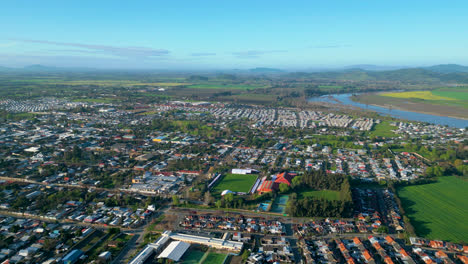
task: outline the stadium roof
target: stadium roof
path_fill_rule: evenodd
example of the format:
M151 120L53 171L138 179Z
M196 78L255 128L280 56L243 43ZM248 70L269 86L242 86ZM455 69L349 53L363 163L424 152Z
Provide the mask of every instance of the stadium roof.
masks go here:
M180 259L190 246L190 245L191 244L180 241L175 241L170 243L158 257L159 258L167 258L175 261L179 261Z
M273 191L272 188L273 182L268 180L265 180L258 189L258 192L261 193L267 192L271 192Z

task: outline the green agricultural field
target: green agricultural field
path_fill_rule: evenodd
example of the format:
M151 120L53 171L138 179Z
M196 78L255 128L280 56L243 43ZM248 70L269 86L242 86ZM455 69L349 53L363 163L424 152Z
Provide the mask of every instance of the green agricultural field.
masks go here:
M432 94L439 96L460 100L468 101L468 87L451 87L449 88L443 88L437 89L432 91Z
M214 193L219 193L225 190L230 190L234 192L249 192L251 187L252 187L255 182L257 178L257 175L253 174L249 175L235 174L231 174L229 173L224 176L214 188Z
M457 242L461 241L468 242L468 225L465 223L468 218L468 181L452 176L449 177L440 177L437 183L421 185L409 186L398 189L398 193L405 211L415 229L417 235L423 237L434 239L448 240L453 242Z
M386 121L384 121L379 124L375 125L371 131L369 133L370 136L389 137L395 137L399 136L395 133L391 131L397 128L397 127L390 125L390 122Z
M299 193L298 194L298 198L301 199L305 198L306 197L312 197L320 199L320 198L330 200L340 200L340 194L338 191L330 190L313 190L309 191L303 191Z

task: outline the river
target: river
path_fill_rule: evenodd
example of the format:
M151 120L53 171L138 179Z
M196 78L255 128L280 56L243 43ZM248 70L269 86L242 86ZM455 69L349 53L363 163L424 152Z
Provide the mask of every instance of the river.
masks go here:
M353 101L351 99L352 94L335 94L331 95L326 95L318 97L313 97L308 99L309 102L317 102L338 103L338 101L346 105L350 105L364 109L372 110L377 112L383 115L391 116L397 118L415 121L425 122L435 124L442 125L446 125L451 127L464 128L468 127L468 120L456 118L440 116L396 109L390 109L383 107L371 105L368 105Z

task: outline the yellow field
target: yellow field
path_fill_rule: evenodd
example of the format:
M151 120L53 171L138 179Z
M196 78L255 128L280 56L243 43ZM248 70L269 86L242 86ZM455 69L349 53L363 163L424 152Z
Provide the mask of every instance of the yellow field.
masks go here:
M414 91L412 92L405 92L387 93L383 93L380 95L385 96L399 98L412 98L428 100L457 100L452 98L434 95L431 91Z

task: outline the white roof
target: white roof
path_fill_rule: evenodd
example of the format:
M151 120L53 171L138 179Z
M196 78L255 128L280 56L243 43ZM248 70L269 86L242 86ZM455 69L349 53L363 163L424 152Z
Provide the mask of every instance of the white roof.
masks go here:
M167 258L175 261L179 261L182 256L190 246L190 245L191 244L180 241L175 241L170 243L158 257L159 258Z

